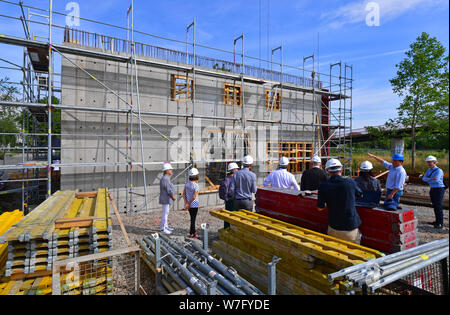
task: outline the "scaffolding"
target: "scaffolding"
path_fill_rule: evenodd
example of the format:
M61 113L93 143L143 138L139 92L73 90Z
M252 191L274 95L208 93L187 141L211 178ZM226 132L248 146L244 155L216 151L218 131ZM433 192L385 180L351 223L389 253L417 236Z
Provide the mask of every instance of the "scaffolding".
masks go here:
M311 148L289 157L294 162L305 164L314 155L319 155L324 159L334 157L342 160L346 175L351 175L352 159L352 113L353 67L341 62L329 65L329 73L319 73L315 68L316 56L305 57L301 68L283 64L283 45L272 50L271 61L245 55L245 34L235 38L233 52L196 43L196 20L186 27L186 41L180 41L136 30L134 26L134 0L126 10L126 27L79 17L82 21L109 28L115 32L126 32L126 39L68 27L54 22L54 16L66 18L66 14L53 10L51 0L47 9L30 6L17 2L0 0L4 4L20 10L20 16L2 13L0 18L23 26L24 38L0 33L0 43L23 47L23 67L1 58L8 66L0 65L0 69L21 71L24 75L21 82L7 81L22 88L22 99L14 101L0 101L0 105L20 109L22 113L22 127L20 133L4 133L0 135L12 135L20 139L21 146L2 148L21 154L21 163L0 166L0 171L17 171L16 179L1 180L6 184L22 184L0 192L0 195L21 192L22 210L27 214L29 206L58 190L59 170L63 168L126 168L126 193L125 212L129 214L148 210L148 204L158 196L148 196L146 167L162 165L165 161L152 161L144 158L143 139L143 129L147 127L163 141L176 145L182 151L187 149L181 147L166 134L147 120L152 117L159 117L179 119L192 123L194 137L194 123L197 118L215 122L226 121L245 130L248 123L276 127L280 129L279 148L272 157L256 161L271 165L277 162L280 154L286 150L283 137L287 131L299 132L297 128L312 131ZM126 140L125 157L118 162L60 163L61 137L78 135L55 131L59 123L55 118L55 112L114 113L126 119L126 135L110 135L91 133L92 137L99 139L112 137ZM147 111L141 109L139 82L139 70L140 66L174 70L186 74L186 111L180 113ZM127 108L112 108L63 104L54 104L53 97L62 94L63 74L55 71L55 57L61 64L64 59L107 93L115 96ZM196 95L198 75L229 80L235 87L240 85L239 93L233 91L234 102L237 98L242 106L233 106L232 115L200 115L194 110L200 101ZM78 56L116 62L126 68L126 94L122 95L111 88L112 84L118 83L99 78L79 65L70 56ZM250 153L247 136L243 131L239 136L243 146L236 149L233 158L215 159L206 161L195 155L196 150L194 138L187 154L190 158L171 162L181 168L175 179L184 175L189 168L205 162L217 164L241 160L244 155ZM266 103L268 115L261 119L246 117L246 86L250 84L271 86L266 92ZM306 117L295 117L295 121L287 120L283 110L281 95L284 90L303 95L291 106L302 107L305 114L306 97L312 97L313 109L310 123ZM171 49L136 41L135 35L158 42L168 42L169 46L180 45L186 47L186 51ZM139 194L135 188L135 175L137 166L141 168L143 180L144 194ZM197 54L200 49L219 57L208 57ZM271 114L278 105L280 119L275 120ZM48 34L33 33L34 26L39 30L48 29ZM68 150L88 150L92 148L64 147ZM273 56L278 50L281 61L275 62ZM241 53L236 52L237 42L241 42ZM135 148L140 150L139 156L132 155ZM312 69L306 69L307 61L311 61ZM232 61L225 60L228 55L233 57ZM57 43L56 38L60 38L63 43ZM241 63L236 63L236 57L241 59ZM193 78L192 91L189 83Z

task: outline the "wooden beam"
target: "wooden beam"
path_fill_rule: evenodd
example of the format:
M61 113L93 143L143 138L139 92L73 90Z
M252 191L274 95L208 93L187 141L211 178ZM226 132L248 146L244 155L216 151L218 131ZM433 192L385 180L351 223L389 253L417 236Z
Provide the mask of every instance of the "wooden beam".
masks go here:
M384 176L385 175L389 173L389 171L386 171L374 177L377 179Z
M94 222L95 217L90 216L90 217L75 218L61 219L57 219L55 222L55 229L60 229L76 227L89 227L93 225L93 220Z
M210 180L208 176L205 176L206 181L211 185L209 186L215 186L213 182Z
M128 246L131 247L133 246L130 240L128 235L121 218L115 202L113 197L111 193L108 193L111 204L113 208L115 214L119 223L120 227L125 239Z
M97 196L97 192L83 192L79 193L76 193L75 198L92 198Z

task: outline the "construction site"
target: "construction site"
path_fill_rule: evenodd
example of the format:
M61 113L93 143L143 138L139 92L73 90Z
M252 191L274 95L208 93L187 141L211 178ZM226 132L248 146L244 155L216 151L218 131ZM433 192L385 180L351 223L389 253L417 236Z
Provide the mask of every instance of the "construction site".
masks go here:
M328 211L317 212L317 191L298 191L262 186L267 174L277 169L281 156L290 159L288 170L300 184L303 172L311 168L313 157L319 156L323 162L336 158L342 162L343 176L355 176L352 159L354 69L352 65L337 61L320 74L316 54L303 57L300 67L283 63L284 46L272 47L270 60L247 56L245 34L236 37L227 50L206 46L196 41L196 20L185 27L186 40L176 40L142 31L134 22L136 0L126 5L123 15L126 25L80 18L83 27L70 27L62 23L68 14L53 9L53 5L37 7L18 1L2 1L1 21L23 29L23 36L10 35L7 28L0 30L1 49L12 47L23 49L23 65L7 59L0 53L0 71L17 71L23 79L19 82L7 81L19 89L20 98L0 100L1 107L20 112L21 124L20 133L1 133L18 139L15 147L4 147L0 195L0 249L0 295L449 295L448 191L444 198L444 230L436 234L426 227L434 212L427 201L415 201L395 211L359 204L356 208L361 219L361 244L356 244L327 235ZM253 156L258 188L253 211L226 211L219 195L219 187L231 162L238 163L247 155ZM171 235L161 233L160 183L163 165L170 162L173 167L174 201L169 220L174 229ZM198 216L199 239L189 238L189 213L184 210L183 190L192 168L199 170ZM105 33L90 31L100 26ZM411 187L410 195L417 195ZM224 222L232 226L224 229ZM379 175L385 181L386 173Z

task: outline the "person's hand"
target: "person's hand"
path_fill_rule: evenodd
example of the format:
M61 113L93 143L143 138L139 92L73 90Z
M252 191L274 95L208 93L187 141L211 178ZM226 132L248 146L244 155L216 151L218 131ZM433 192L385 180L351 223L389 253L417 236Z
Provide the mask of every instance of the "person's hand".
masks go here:
M368 157L374 158L375 156L373 154L369 153L367 153Z
M433 177L432 180L436 181L437 179L437 177Z
M395 194L393 193L392 193L388 195L387 198L388 199L390 200L391 198L392 200Z
M190 209L190 205L186 203L184 207L184 210L187 211Z
M171 197L173 201L176 201L176 197L173 196Z

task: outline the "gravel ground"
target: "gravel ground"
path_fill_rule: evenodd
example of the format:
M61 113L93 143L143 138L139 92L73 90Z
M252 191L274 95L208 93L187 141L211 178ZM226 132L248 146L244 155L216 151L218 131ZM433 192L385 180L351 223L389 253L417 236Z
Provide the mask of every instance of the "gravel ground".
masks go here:
M429 197L429 187L424 185L406 185L404 189L404 193L407 194L417 194L423 196ZM449 199L449 190L446 190L444 197L444 199Z
M449 236L449 212L444 210L444 229L440 230L435 229L427 223L434 222L434 212L432 208L415 206L402 205L403 209L411 208L415 208L417 217L419 221L419 240L421 244L444 238ZM160 231L160 221L161 211L156 211L146 214L142 214L138 216L122 216L122 220L126 228L128 234L133 244L137 240L149 235ZM171 211L169 215L169 225L175 229L173 234L180 236L188 236L190 220L188 211ZM200 208L197 218L197 228L200 233L200 223L207 223L211 226L209 236L211 241L218 238L218 230L223 228L223 221L217 219L209 215L209 211L214 209ZM153 276L144 263L141 263L142 286L150 294L154 292L154 284ZM113 247L118 248L125 247L126 243L122 235L117 219L113 217ZM409 186L410 192L412 192L411 188L415 189L415 192L424 195L428 195L428 189L424 186L419 186L416 188Z

